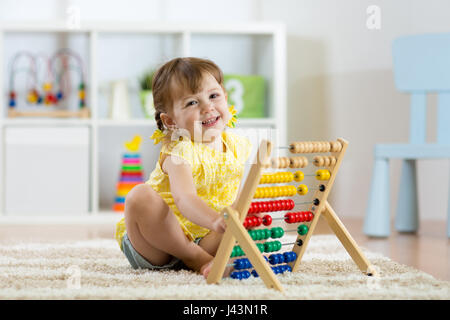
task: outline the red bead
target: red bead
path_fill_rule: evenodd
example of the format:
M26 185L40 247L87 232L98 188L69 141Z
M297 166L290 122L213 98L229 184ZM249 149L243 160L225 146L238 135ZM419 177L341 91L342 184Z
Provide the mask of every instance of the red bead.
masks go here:
M251 203L249 207L248 214L249 214L253 213L254 207L254 203Z
M260 226L261 225L263 221L261 217L256 217L256 226Z
M277 201L273 201L272 203L273 209L273 211L277 211L281 210L279 208L279 202Z
M264 202L260 205L262 206L262 211L260 212L267 212L267 204L268 203Z
M287 210L292 210L295 206L295 204L293 200L292 199L288 199L290 200L287 200L288 206Z
M261 202L258 202L257 210L256 213L261 213L263 209L262 204Z
M246 228L247 230L248 226L248 218L246 217L243 223L244 228Z
M10 99L15 99L16 98L16 94L15 91L11 91L10 94Z
M268 201L267 204L267 212L271 212L274 211L273 208L273 203L272 201Z
M267 226L271 225L272 221L272 217L269 215L265 215L262 219L263 224L266 226Z
M285 222L289 223L293 223L295 222L294 217L292 213L287 213L283 216L285 217Z
M304 211L300 211L298 214L298 222L302 222L306 220L307 216L306 216Z
M308 221L312 221L314 217L314 214L312 212L308 212Z

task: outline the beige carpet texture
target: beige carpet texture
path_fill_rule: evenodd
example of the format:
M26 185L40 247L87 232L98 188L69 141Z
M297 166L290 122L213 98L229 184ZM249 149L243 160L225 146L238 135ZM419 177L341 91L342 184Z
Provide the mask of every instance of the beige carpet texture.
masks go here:
M284 288L284 293L266 288L261 279L252 277L245 280L223 279L219 285L208 285L203 277L191 271L165 271L133 270L113 239L103 239L74 242L1 244L0 249L0 299L153 299L196 300L225 299L229 300L250 299L316 299L347 299L450 299L450 282L437 280L433 276L404 265L399 264L380 254L361 249L378 271L378 277L369 277L362 274L334 235L315 235L311 239L298 272L277 275Z

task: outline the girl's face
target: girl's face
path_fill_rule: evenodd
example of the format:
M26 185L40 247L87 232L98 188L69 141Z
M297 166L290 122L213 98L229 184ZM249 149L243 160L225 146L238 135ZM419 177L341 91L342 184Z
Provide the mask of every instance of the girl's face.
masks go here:
M222 133L231 117L227 104L227 96L222 87L212 75L206 72L203 76L200 89L196 94L186 93L182 94L181 97L174 101L173 109L170 116L167 114L161 114L161 118L166 121L166 125L186 130L189 133L191 140L198 142L209 143L217 141L216 137L220 139Z

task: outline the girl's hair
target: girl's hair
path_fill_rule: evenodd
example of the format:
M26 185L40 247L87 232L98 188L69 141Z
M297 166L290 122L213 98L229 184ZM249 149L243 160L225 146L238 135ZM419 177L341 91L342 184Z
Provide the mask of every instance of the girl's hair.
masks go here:
M187 91L192 94L198 93L205 72L209 72L224 89L223 82L223 74L221 70L215 63L210 60L192 57L185 57L183 58L176 58L169 61L159 68L156 72L152 83L154 104L155 108L155 120L159 129L164 131L164 125L160 117L161 113L166 113L172 110L173 102Z

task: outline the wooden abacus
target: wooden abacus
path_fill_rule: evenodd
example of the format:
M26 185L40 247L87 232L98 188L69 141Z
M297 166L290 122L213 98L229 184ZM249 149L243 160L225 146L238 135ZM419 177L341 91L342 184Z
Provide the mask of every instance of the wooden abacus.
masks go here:
M212 268L207 278L207 284L219 283L231 256L246 254L249 259L238 259L233 262L236 269L255 268L251 273L247 270L235 272L235 278L242 279L252 275L261 277L267 287L282 291L284 290L275 274L287 271L297 272L303 255L319 219L322 214L330 227L361 271L368 276L374 275L375 271L358 246L338 217L327 200L348 145L347 141L341 138L336 141L294 142L290 144L289 151L294 154L303 153L330 153L326 155L315 156L311 162L318 167L327 167L316 172L316 178L322 182L318 188L314 188L315 192L308 211L285 213L284 220L289 223L307 222L299 225L297 238L293 245L292 251L281 254L270 255L270 260L263 256L260 252L272 252L281 248L280 241L262 244L254 241L270 238L280 238L285 232L280 228L248 230L245 228L263 225L268 226L272 221L271 215L267 215L262 218L255 216L247 216L247 214L285 210L293 210L295 203L291 200L283 200L268 202L251 202L253 198L284 197L307 193L307 187L301 184L297 189L293 186L258 188L258 184L290 182L294 180L298 182L303 180L304 175L301 171L266 174L262 174L263 169L270 167L277 169L284 168L303 168L307 166L309 161L306 157L280 157L269 160L272 147L270 142L262 141L248 175L234 205L224 208L222 213L228 226L224 234L213 262ZM287 262L287 264L271 267L268 261L272 264ZM241 246L235 246L236 241Z

